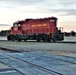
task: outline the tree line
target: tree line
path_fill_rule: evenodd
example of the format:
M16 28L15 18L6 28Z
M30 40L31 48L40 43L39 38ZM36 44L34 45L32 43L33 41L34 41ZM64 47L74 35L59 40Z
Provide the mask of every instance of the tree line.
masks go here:
M72 30L71 32L64 32L64 36L76 36L76 32Z

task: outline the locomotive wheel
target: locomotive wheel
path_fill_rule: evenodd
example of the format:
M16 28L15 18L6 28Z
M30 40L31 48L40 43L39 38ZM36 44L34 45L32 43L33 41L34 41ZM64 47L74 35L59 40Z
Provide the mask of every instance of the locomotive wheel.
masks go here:
M52 42L56 42L56 40L55 39L51 39Z
M18 39L18 41L21 41L21 39Z
M14 41L14 39L11 40Z
M37 39L37 42L40 42L40 39Z
M50 39L47 39L47 42L50 42Z
M46 39L42 40L45 42L46 42Z
M26 42L26 38L24 41Z
M11 39L9 35L7 38L8 41L11 41Z
M12 37L12 41L16 40L14 39L16 38Z

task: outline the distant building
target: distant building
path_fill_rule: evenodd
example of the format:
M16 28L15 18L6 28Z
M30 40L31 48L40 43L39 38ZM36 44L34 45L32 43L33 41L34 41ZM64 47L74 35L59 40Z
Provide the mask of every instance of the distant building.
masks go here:
M3 30L0 32L0 36L8 36L6 35L10 34L10 30Z

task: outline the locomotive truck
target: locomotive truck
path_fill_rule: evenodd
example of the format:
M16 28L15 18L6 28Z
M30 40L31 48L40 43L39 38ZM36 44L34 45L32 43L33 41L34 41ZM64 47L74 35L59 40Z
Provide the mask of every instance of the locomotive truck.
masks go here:
M14 40L20 41L25 40L23 41L30 40L37 40L35 41L40 42L42 39L44 42L48 42L52 41L53 42L58 41L62 40L60 41L64 40L64 36L61 30L61 29L62 28L58 29L57 24L57 18L55 17L49 17L47 18L32 19L27 19L19 21L19 20L13 23L13 26L11 27L11 31L9 35L7 37L8 40L16 41Z

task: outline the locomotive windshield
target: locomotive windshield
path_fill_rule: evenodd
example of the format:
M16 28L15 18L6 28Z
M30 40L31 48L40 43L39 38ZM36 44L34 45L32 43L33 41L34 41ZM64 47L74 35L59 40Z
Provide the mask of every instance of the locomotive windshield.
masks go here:
M55 20L50 20L50 22L55 22Z
M13 24L13 27L17 27L17 24Z

